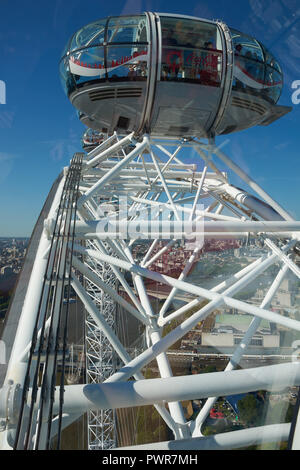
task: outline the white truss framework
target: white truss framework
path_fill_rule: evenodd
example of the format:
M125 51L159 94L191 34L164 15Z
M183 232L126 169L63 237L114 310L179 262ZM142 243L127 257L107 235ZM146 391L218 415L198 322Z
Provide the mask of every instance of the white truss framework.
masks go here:
M111 376L115 371L113 348L102 331L97 325L92 316L86 311L85 329L86 351L86 373L87 383L99 383L103 382ZM90 410L88 413L88 446L89 450L95 450L100 449L105 450L114 448L116 444L115 431L115 422L113 410L109 409L107 410ZM105 320L112 329L115 327L115 316L116 304L112 298L91 281L86 278L85 287L86 293L90 296L99 311L102 313ZM116 282L112 270L106 265L102 263L100 264L91 258L85 258L85 265L100 278L102 282L112 290L116 290ZM87 240L87 247L94 247L93 243Z
M73 239L68 241L70 256L66 265L72 267L71 284L86 309L87 385L65 385L63 408L59 409L60 391L52 389L53 401L51 437L57 434L59 410L61 427L65 428L85 412L89 412L89 449L111 449L116 443L114 409L152 404L173 433L174 440L145 447L163 449L194 449L237 448L261 442L287 440L291 428L290 424L249 429L220 435L218 440L202 437L203 425L218 397L257 390L279 390L287 386L300 386L300 363L292 357L290 363L236 371L263 318L292 331L300 331L300 322L291 316L282 315L271 308L274 297L288 274L300 278L299 253L300 222L296 221L212 141L205 143L196 139L177 142L170 139L152 140L147 134L136 140L133 134L122 136L115 134L83 158L75 224ZM31 400L31 387L22 399L19 390L24 390L30 348L53 234L53 223L62 194L63 180L55 198L41 239L4 385L1 391L0 412L2 419L1 448L11 448L16 434L19 409ZM252 315L253 320L223 372L179 377L174 377L167 350L208 316L224 306ZM251 236L265 248L265 254L249 263L223 281L209 289L190 283L189 275L202 250L204 238L249 240ZM115 331L115 305L139 322L147 337L147 345L144 351L132 358ZM240 301L235 297L270 267L274 268L275 275L259 306L254 300ZM160 261L168 253L177 251L181 242L190 243L191 252L181 265L179 276L167 275ZM187 422L181 401L204 397L206 401L195 420ZM28 448L46 448L46 439L36 445L36 431L32 422L30 436L23 431ZM153 285L168 293L158 312L153 304ZM144 379L144 370L152 361L156 362L159 378ZM44 396L38 388L32 411L38 416ZM238 188L229 183L229 176L232 172L242 180ZM300 447L299 426L295 426L293 448ZM184 297L184 305L178 309L172 305L177 295ZM137 248L140 238L149 241L146 253ZM220 172L218 161L227 167L229 173ZM197 164L186 164L186 156L193 161L197 154ZM18 447L22 448L24 440L21 432ZM247 184L251 193L239 188ZM126 447L140 450L146 446ZM47 327L37 335L46 334ZM164 335L163 330L168 325L168 333ZM117 363L122 365L116 370Z

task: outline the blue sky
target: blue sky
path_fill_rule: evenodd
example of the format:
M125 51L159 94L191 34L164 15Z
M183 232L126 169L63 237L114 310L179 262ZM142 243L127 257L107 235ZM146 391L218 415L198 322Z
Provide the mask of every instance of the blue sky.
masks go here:
M231 135L224 151L252 176L281 204L296 218L300 219L299 197L300 193L300 106L292 103L292 83L300 78L300 11L299 0L218 0L213 2L206 0L171 1L153 0L104 1L100 0L0 0L0 79L6 83L6 104L0 104L0 236L29 236L53 182L62 168L68 164L74 152L81 150L80 139L85 129L78 120L74 109L64 94L59 80L58 65L61 53L70 36L85 24L106 16L140 12L145 10L186 14L211 19L221 19L230 26L256 37L270 49L281 63L285 76L285 88L279 104L293 107L292 113L268 127L259 127Z

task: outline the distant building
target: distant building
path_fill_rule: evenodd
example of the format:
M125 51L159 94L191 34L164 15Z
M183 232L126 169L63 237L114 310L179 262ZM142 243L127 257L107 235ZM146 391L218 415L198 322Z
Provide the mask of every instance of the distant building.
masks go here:
M286 308L291 308L295 303L295 295L296 295L298 291L297 286L297 281L295 276L288 275L282 282L278 291L276 294L275 299L275 304L279 305Z
M226 347L233 347L239 344L253 319L253 316L244 314L240 315L220 314L215 317L215 323L213 328L209 331L203 331L202 335L201 344L203 346ZM269 321L262 320L260 327L252 338L250 345L252 346L266 348L275 348L280 346L280 336L273 324L270 325Z

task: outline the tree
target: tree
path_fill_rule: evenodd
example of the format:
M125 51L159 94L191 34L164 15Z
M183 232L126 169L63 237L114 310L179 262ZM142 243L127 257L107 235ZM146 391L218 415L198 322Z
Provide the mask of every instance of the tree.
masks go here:
M250 394L245 396L245 397L238 401L238 405L239 415L241 421L246 424L253 425L257 424L260 419L260 408L259 404L254 395Z

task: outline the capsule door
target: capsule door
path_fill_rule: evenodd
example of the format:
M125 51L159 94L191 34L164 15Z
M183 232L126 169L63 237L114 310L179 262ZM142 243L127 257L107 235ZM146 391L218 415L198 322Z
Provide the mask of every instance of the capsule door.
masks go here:
M151 133L159 135L190 136L206 136L214 121L219 108L222 95L223 73L223 42L221 33L216 23L182 17L159 14L157 18L158 23L159 47L156 94L152 115Z

